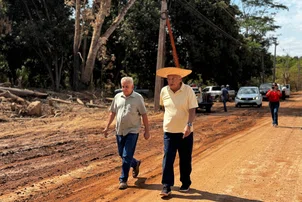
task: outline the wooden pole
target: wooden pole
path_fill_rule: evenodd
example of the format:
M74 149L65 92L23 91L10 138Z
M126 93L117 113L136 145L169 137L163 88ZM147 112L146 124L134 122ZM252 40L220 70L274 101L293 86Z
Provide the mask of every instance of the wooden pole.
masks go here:
M180 67L178 58L175 44L173 35L172 30L169 19L168 13L166 13L166 21L169 33L170 40L172 48L173 53L173 57L175 65L175 66L179 68Z
M161 3L161 9L160 26L159 31L158 46L157 59L157 63L156 70L157 70L164 67L165 57L165 43L166 33L165 29L166 25L166 14L165 14L167 11L167 2L166 0L162 0ZM160 96L160 92L163 85L163 79L160 77L156 76L155 86L154 95L154 109L155 111L159 111L160 107L159 102Z
M300 70L300 57L298 60L298 81L297 79L298 83L297 88L298 91L301 90L301 83Z
M274 46L275 44L274 50L274 54L273 69L273 82L275 82L276 78L276 46L278 45L277 42L277 38L274 38Z

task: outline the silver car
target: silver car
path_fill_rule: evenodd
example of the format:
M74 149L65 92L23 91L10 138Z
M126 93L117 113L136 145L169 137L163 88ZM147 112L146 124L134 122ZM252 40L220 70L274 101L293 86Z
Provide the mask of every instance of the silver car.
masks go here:
M262 95L261 95L258 87L254 86L246 86L240 88L235 98L235 105L236 107L240 107L243 105L254 105L258 107L261 107L262 105Z

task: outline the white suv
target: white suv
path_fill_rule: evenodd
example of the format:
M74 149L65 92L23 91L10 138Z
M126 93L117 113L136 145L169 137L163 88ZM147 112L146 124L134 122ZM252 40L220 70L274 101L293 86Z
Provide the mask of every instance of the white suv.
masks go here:
M258 87L254 86L248 86L244 87L241 87L238 92L235 98L235 105L236 107L240 107L243 105L256 105L257 107L261 107L262 105L262 95L261 95Z

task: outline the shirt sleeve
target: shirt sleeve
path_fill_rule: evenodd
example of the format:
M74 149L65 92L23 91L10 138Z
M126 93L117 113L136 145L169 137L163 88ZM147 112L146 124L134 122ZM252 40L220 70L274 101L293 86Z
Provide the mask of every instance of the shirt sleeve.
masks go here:
M162 107L163 105L163 89L165 88L162 88L160 94L160 101L159 103Z
M270 90L266 93L266 97L267 97L271 96L267 94L271 91Z
M116 103L116 101L117 97L115 96L113 100L109 109L110 112L112 112L116 113L117 108Z
M188 100L189 98L189 109L196 108L198 107L198 104L196 96L192 88L190 87L189 91L188 89L188 95L189 93L188 98L189 96Z
M144 100L142 96L140 96L138 97L139 101L138 110L141 115L144 114L148 113L147 112L145 105Z

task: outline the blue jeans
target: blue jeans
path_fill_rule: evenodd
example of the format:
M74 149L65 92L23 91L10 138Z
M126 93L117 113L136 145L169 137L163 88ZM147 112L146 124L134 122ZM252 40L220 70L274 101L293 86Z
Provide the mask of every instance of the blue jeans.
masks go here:
M278 124L278 111L280 104L279 102L270 102L269 105L271 112L273 124L279 125Z
M122 158L122 170L120 178L119 177L120 182L127 182L129 174L130 167L131 167L135 168L137 164L137 160L133 157L135 152L136 145L138 138L138 134L130 133L125 136L120 135L116 135L116 137L118 149L119 156Z
M190 186L191 184L190 176L192 169L192 160L193 138L193 132L187 137L183 139L183 133L172 133L164 132L164 152L163 165L162 184L166 186L174 186L174 168L173 166L177 152L178 150L179 156L180 180L184 186Z

